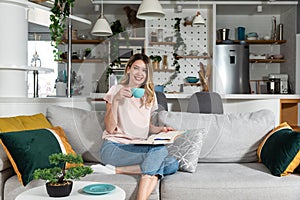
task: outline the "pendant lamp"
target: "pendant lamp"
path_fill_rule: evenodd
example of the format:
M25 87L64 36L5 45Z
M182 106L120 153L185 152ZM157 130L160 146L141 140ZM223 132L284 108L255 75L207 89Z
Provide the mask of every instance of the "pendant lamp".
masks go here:
M193 21L192 24L194 26L201 25L205 25L205 21L201 14L200 15L200 11L199 0L198 1L198 10L196 16L195 16Z
M165 16L165 14L158 0L143 0L140 6L139 7L136 17L143 20L153 19L160 18Z
M112 35L112 31L109 24L105 18L104 19L103 8L103 0L102 0L101 5L101 14L100 16L97 20L91 32L92 35L97 36L108 36Z

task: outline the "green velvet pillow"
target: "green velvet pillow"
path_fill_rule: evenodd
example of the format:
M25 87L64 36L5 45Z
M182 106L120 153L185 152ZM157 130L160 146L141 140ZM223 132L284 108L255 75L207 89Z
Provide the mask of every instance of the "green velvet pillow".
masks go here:
M300 162L300 132L296 132L292 130L292 129L287 123L283 123L277 127L271 132L267 135L263 142L259 145L258 151L259 161L265 164L272 174L276 176L282 176L287 175L293 172L298 166Z
M70 153L75 154L71 146L68 142L66 137L63 131L60 127L54 127L50 129L24 130L26 131L9 132L0 134L1 143L17 175L20 182L25 186L33 179L32 174L35 169L42 168L47 168L51 167L49 160L49 156L54 153ZM71 167L67 165L66 168Z

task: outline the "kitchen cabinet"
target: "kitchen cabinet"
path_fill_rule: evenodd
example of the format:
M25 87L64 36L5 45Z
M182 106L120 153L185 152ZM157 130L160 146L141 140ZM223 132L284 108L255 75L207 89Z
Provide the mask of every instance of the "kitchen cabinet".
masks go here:
M259 55L265 54L274 55L284 55L283 59L249 59L250 80L266 80L270 74L288 74L289 80L289 84L291 88L291 93L294 93L295 83L296 78L295 74L296 64L295 62L296 58L295 48L296 34L295 36L296 31L295 24L297 20L297 2L289 2L277 1L273 3L262 4L262 12L257 12L257 3L249 1L238 1L234 2L216 3L216 9L215 30L226 28L230 29L229 39L231 39L235 42L239 42L236 38L237 27L245 27L246 33L255 32L258 34L258 40L248 40L250 52ZM272 20L275 16L277 24L283 24L283 40L265 40L259 39L271 35L273 28ZM214 73L214 77L213 84L218 80L218 75ZM220 41L215 40L215 47ZM216 40L216 33L214 33L215 38Z
M298 126L298 104L300 103L300 99L281 99L280 102L280 122L287 122L289 125L294 126ZM295 127L298 129L299 129L299 127Z
M77 58L78 56L80 57L84 55L78 55L78 49L81 48L82 51L83 54L85 50L80 47L80 44L84 48L96 48L96 46L100 44L105 44L103 45L107 46L109 45L109 41L105 40L72 40L72 52L74 52L73 49L77 52ZM92 58L80 59L76 59L72 58L72 63L96 63L107 62L109 61L108 56L105 56L105 58ZM62 44L65 46L67 46L68 42L67 40L63 40ZM67 59L62 59L63 64L68 62ZM95 52L98 56L103 52L97 51L99 52ZM92 55L92 52L91 53Z
M110 42L107 40L72 40L72 58L71 62L72 66L72 96L89 96L90 93L95 90L98 81L101 77L105 75L105 71L110 61L109 54ZM62 71L66 71L67 67L68 59L63 59L60 61L58 66L59 78L62 78L59 76L65 72ZM60 46L60 50L66 52L68 51L68 41L64 40ZM91 48L91 53L85 58L83 57L87 48Z

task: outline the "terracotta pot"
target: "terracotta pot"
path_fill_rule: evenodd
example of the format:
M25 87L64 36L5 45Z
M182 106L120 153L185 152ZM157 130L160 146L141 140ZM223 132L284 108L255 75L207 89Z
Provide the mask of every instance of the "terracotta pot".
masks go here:
M64 181L63 184L55 184L55 185L51 183L50 182L46 183L46 188L47 192L50 197L64 197L69 196L72 190L73 181Z

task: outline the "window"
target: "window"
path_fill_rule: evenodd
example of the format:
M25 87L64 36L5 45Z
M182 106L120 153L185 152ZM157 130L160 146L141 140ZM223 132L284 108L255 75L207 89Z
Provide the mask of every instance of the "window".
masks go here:
M42 71L39 72L38 78L38 91L39 97L45 97L55 95L55 88L54 90L55 82L57 75L58 63L54 61L53 50L53 48L50 41L28 41L28 66L32 66L31 61L36 51L38 55L41 62L41 67L44 68L49 68L54 70L54 72L50 73L46 73ZM29 72L28 73L28 97L33 97L34 91L34 80L32 71L31 71ZM40 66L39 62L37 62L37 66Z

